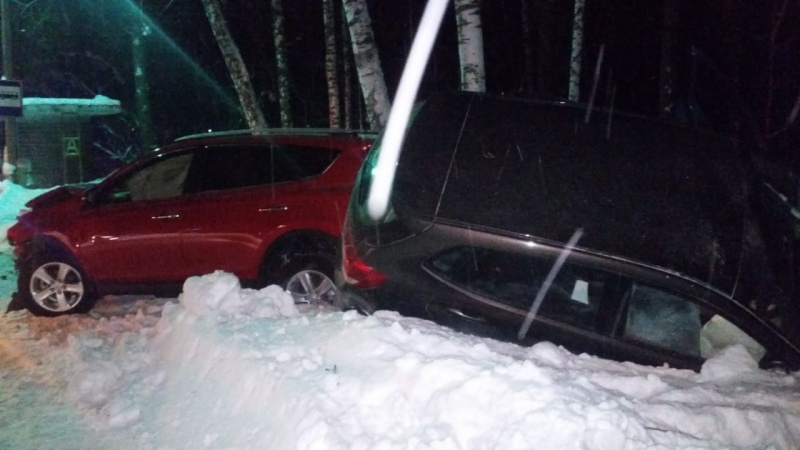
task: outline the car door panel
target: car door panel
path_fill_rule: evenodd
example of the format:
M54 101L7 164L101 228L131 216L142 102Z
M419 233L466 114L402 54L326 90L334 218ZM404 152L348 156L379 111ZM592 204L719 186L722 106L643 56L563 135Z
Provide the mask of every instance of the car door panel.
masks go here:
M168 199L138 203L134 208L130 204L119 205L106 205L91 209L83 213L79 219L81 240L79 247L82 259L88 263L87 271L98 281L128 282L149 281L173 281L182 277L182 261L180 255L180 233L185 223L182 219L180 200Z
M90 274L98 282L124 283L151 282L177 282L186 274L180 251L180 234L185 226L183 189L185 181L192 163L193 155L191 150L166 157L154 159L134 168L103 186L93 202L83 210L78 221L78 248Z

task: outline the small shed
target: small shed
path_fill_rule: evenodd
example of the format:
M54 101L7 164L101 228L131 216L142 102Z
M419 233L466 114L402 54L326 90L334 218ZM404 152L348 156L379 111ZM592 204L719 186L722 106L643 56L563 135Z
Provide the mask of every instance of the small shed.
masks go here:
M85 156L89 145L89 125L92 117L120 114L122 110L119 101L98 95L91 99L59 98L39 98L33 97L23 98L22 116L17 118L17 165L22 184L39 187L48 187L62 184L86 181L84 177Z

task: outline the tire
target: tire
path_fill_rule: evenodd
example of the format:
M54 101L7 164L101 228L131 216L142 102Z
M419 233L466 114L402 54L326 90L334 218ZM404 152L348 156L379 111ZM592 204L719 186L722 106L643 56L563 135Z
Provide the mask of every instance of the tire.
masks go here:
M285 237L269 250L260 271L260 284L264 286L275 284L285 288L289 280L296 274L302 271L311 270L319 272L325 275L330 279L334 278L336 255L336 242L333 238L323 234L309 235L304 234Z
M19 296L24 306L35 315L52 317L66 314L85 313L92 309L97 300L94 288L88 277L80 266L66 251L53 248L44 248L34 251L29 263L20 268L18 283Z

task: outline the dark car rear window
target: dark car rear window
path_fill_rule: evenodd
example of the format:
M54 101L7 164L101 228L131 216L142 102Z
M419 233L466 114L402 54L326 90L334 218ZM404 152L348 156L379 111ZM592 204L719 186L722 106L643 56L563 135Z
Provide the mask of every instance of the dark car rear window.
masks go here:
M308 179L320 175L329 167L339 154L338 150L291 145L263 144L265 145L237 145L208 147L201 152L200 162L194 167L190 176L189 186L192 192L198 192L239 188Z

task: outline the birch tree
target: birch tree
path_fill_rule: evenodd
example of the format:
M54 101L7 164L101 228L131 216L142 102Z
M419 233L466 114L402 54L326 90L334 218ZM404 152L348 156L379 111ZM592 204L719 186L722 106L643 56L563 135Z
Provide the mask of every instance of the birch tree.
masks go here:
M584 17L584 6L585 0L575 0L574 5L572 44L568 98L572 101L579 101L580 90L581 60L582 56Z
M273 30L273 34L276 56L276 65L278 80L278 89L280 110L281 124L282 128L291 128L293 123L292 116L290 86L290 80L288 62L286 51L284 24L284 17L282 5L282 0L272 0Z
M672 114L674 103L674 50L677 30L678 16L678 8L676 0L664 0L664 6L663 29L661 47L660 79L659 100L659 115L662 117L668 117Z
M354 58L365 104L369 126L376 130L381 129L386 124L391 106L372 29L370 16L367 7L366 0L343 0L343 4L351 37Z
M247 70L238 48L233 40L222 12L219 0L201 0L206 14L229 71L249 128L255 130L268 127L259 105Z
M339 91L337 79L337 55L334 7L333 0L323 0L323 16L325 43L325 58L326 76L328 99L328 108L329 124L331 128L340 128Z
M457 26L461 79L461 89L466 91L479 92L486 92L483 43L480 8L480 0L454 0Z
M148 151L155 148L155 141L152 124L151 115L151 108L146 59L145 42L148 38L150 34L150 29L146 24L142 23L132 35L132 52L134 67L135 100L136 112L136 117L142 149Z
M352 49L346 17L346 12L342 10L341 30L342 66L343 81L342 90L344 125L344 129L353 129L352 119L353 117L352 107L354 102L353 87L353 66ZM356 97L355 101L360 109L361 103ZM361 126L362 121L359 118L358 125Z

